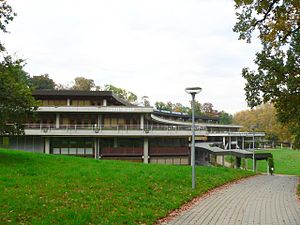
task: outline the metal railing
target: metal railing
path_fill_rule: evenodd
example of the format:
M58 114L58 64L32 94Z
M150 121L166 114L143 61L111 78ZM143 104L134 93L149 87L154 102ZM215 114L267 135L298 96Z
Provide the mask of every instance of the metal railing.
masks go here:
M118 131L139 130L144 130L145 132L150 131L158 130L165 131L188 131L192 130L190 126L163 125L144 125L144 127L141 127L141 125L109 125L101 125L99 126L95 124L60 124L57 128L56 124L24 124L24 128L27 129L33 129L38 130L38 129L42 131L45 130L91 130L95 131L114 130ZM195 130L199 130L203 131L203 129L199 127L199 128Z

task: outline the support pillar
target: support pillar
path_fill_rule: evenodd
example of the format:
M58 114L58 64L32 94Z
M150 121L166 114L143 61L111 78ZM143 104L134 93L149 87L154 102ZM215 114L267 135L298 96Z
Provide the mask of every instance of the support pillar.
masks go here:
M58 129L59 129L60 125L60 115L58 112L56 115L56 119L55 128Z
M149 142L148 138L144 138L144 146L143 150L144 150L143 158L143 162L146 164L150 163L149 162Z
M225 157L226 156L222 155L222 162L223 168L225 165Z
M227 137L229 138L228 144L229 146L229 150L231 150L231 146L232 148L231 143L231 136Z
M100 139L96 138L94 140L94 157L95 159L99 159L99 140Z
M103 106L107 106L107 99L103 99Z
M71 104L71 102L69 98L67 100L67 106L70 106Z
M140 120L140 129L143 130L144 130L144 115L141 115Z
M241 166L241 157L236 157L235 161L236 167L236 168L240 168Z
M226 149L226 139L224 135L223 138L223 148Z
M118 147L117 139L116 136L113 140L113 147L116 148Z
M249 159L245 158L245 165L244 165L246 170L248 170L248 160Z
M50 154L50 141L49 137L45 137L45 147L44 151L45 149L45 154Z

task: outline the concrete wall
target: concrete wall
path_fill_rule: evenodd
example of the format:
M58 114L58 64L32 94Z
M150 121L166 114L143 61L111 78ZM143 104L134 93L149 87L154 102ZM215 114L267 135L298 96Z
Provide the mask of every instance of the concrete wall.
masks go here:
M44 151L44 138L36 136L16 136L2 137L1 135L0 140L0 147L3 148L13 149L20 150L24 150L30 152L39 152L43 153Z

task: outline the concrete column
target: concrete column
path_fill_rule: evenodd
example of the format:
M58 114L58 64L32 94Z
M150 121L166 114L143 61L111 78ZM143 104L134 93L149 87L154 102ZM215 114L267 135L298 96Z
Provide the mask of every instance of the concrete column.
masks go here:
M67 100L67 106L70 106L71 104L71 102L69 98Z
M140 120L140 129L143 130L144 128L144 115L141 115Z
M59 129L60 125L60 115L58 112L56 115L56 123L55 128L58 129Z
M229 138L228 144L229 146L229 150L231 150L231 136L227 137Z
M149 143L148 138L144 138L144 155L143 155L144 157L143 162L146 164L150 163L149 162Z
M226 147L226 139L224 135L223 137L223 148L226 149L225 145Z
M103 99L103 106L107 106L107 99Z
M249 159L245 158L245 169L248 170L248 160Z
M245 147L245 140L243 139L245 139L243 135L242 140L242 149L246 148Z
M113 143L113 147L115 148L119 147L117 145L117 138L114 138Z
M94 151L95 149L94 154L94 158L97 159L99 158L99 142L97 138L95 138L94 141Z
M226 156L222 155L222 162L223 168L225 165L225 157Z
M45 137L45 154L50 154L50 141L49 137Z

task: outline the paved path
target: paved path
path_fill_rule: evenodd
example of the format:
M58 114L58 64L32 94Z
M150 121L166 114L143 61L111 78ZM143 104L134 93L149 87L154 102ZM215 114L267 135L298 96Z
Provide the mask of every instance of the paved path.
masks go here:
M230 225L241 224L282 225L300 225L300 205L296 198L296 188L299 178L294 176L273 176L261 175L244 180L237 184L232 185L227 189L220 190L196 204L194 207L168 223L171 224L188 224L207 225L211 224Z

